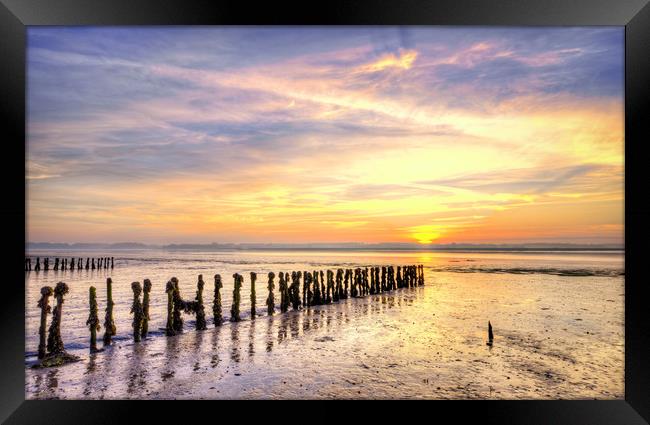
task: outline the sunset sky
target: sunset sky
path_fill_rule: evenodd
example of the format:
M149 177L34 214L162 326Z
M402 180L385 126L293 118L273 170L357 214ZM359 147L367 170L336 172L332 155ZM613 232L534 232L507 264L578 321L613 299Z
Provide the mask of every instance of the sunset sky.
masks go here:
M34 242L319 242L524 243L528 242L623 243L624 114L623 105L624 27L555 28L421 27L190 27L28 27L27 240Z

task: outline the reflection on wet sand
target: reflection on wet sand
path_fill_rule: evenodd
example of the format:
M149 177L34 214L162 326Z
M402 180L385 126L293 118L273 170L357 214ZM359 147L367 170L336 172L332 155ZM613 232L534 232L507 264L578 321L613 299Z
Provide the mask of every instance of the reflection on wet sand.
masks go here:
M249 326L249 336L248 357L251 362L255 352L255 328L256 320L251 320Z
M239 363L241 359L240 345L239 336L239 326L234 323L230 323L231 331L231 352L230 359L236 363Z
M146 360L147 356L145 344L132 344L131 346L132 350L130 355L126 357L129 364L127 371L128 375L127 382L127 394L132 395L136 393L146 392L147 382L147 371L143 364Z
M211 359L210 363L212 368L216 368L221 361L219 354L219 340L221 333L222 326L218 326L208 331L211 332Z
M274 343L273 332L273 324L274 326L275 317L274 316L270 316L268 320L267 329L266 339L267 343L266 346L266 350L269 354L272 351Z

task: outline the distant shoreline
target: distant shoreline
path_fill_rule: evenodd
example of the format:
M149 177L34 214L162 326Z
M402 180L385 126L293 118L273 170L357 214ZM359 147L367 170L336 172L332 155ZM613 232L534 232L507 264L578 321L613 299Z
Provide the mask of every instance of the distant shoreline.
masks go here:
M278 251L290 251L301 252L310 251L315 252L322 251L333 252L337 251L344 252L400 252L443 253L447 252L468 253L514 252L523 253L578 253L582 252L597 253L625 253L624 248L611 248L607 247L599 248L572 247L544 248L529 247L521 248L476 248L462 247L454 248L450 247L440 248L419 248L379 247L352 247L348 248L334 247L221 247L217 248L211 247L162 247L156 246L134 247L50 247L38 246L26 248L26 252L37 251L135 251L159 251L178 252L183 251L206 252L220 252L227 251L231 252Z

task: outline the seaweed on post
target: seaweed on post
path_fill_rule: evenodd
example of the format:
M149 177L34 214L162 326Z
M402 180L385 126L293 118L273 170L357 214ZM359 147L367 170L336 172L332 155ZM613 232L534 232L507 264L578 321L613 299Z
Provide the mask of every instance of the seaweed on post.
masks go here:
M222 302L221 295L220 291L223 286L220 274L215 274L214 278L215 282L214 287L213 313L215 327L219 326L223 323L222 308Z
M142 338L146 338L148 333L148 323L150 319L149 309L150 299L150 293L152 286L150 279L144 279L143 284L143 304L142 302L143 310L143 319L141 333Z
M183 300L180 295L179 282L176 277L172 277L171 280L173 288L173 306L172 321L172 325L174 332L178 333L182 333L183 329L183 321L181 311L185 309L185 304Z
M64 345L61 336L61 329L62 311L64 300L64 295L69 292L69 288L67 284L63 282L58 282L55 287L53 293L56 301L56 305L53 310L53 316L48 335L47 348L48 353L53 354L59 354L65 352Z
M50 286L45 286L40 289L41 297L39 300L37 305L41 310L41 315L39 331L39 337L38 358L41 359L45 357L46 352L47 316L51 311L51 307L49 304L49 297L53 295L53 290Z
M273 292L275 287L274 280L275 276L274 272L268 272L268 281L267 286L268 292L268 296L266 300L267 310L268 315L273 315L274 313L275 305L274 294Z
M45 367L60 366L64 364L81 360L78 356L73 355L66 352L61 336L61 331L62 311L64 300L64 295L69 292L69 288L67 284L63 282L58 282L53 291L54 297L57 303L53 310L53 318L50 327L47 340L47 353L35 367Z
M320 288L319 279L319 275L318 271L314 271L313 274L313 288L314 288L313 292L312 305L318 305L322 304Z
M166 283L167 303L167 319L165 333L168 336L172 336L176 334L174 327L173 315L174 305L174 291L175 291L173 283L172 284L171 280Z
M92 286L89 289L89 316L86 322L86 325L89 326L90 334L90 352L93 353L98 351L97 346L97 332L101 328L98 316L98 306L96 298L96 288Z
M255 284L257 276L255 272L250 272L251 286L251 293L250 297L251 305L251 318L254 319L256 315L256 295Z
M132 325L133 331L133 337L135 342L141 342L141 336L143 317L144 316L143 311L142 304L140 298L142 292L142 288L139 282L132 282L131 286L133 293L133 300L132 307L130 311L134 316Z
M110 344L113 336L116 334L116 329L113 317L113 309L114 303L112 299L112 279L107 277L107 304L106 308L104 328L103 345L106 346Z
M310 307L313 302L313 294L311 284L313 280L312 274L306 270L304 273L303 290L305 294L303 300L303 305Z
M308 277L310 273L308 271L304 271L303 273L302 298L302 302L304 307L308 307L309 305L308 292L308 281L311 277Z
M326 298L325 300L326 304L330 304L332 301L333 280L333 273L332 271L328 269L326 273L327 277L326 292Z
M196 322L195 326L196 330L206 330L207 326L205 318L205 310L204 306L203 297L204 282L202 278L202 273L198 277L197 287L195 312L196 316Z
M230 320L234 322L242 321L241 320L239 306L240 308L240 292L242 285L243 277L237 273L232 275L234 279L233 302L231 308L231 315Z

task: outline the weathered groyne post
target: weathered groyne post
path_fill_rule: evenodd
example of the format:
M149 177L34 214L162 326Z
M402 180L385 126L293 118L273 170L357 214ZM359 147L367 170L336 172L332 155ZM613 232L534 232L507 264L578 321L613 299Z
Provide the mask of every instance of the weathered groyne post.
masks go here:
M213 313L215 327L219 326L223 323L222 308L222 300L221 296L220 291L223 286L222 283L220 274L215 274L214 279L215 280L214 287Z
M386 266L382 266L381 269L382 269L381 274L381 288L382 292L384 292L388 290L387 285L387 268Z
M256 295L255 284L257 276L255 272L250 272L251 286L251 293L250 297L251 305L251 319L255 319L256 315Z
M302 305L307 308L309 304L309 300L307 295L308 291L308 279L309 272L304 270L303 274L302 295Z
M77 265L77 270L82 270L83 268L83 258L78 258Z
M175 333L183 333L183 321L181 312L185 307L185 303L180 294L179 283L178 279L176 277L172 277L171 280L173 288L173 304L172 325Z
M319 275L318 271L314 271L313 274L313 295L311 305L318 305L322 304L320 286L319 279Z
M397 266L397 272L396 279L397 287L398 289L403 287L403 284L401 274L401 266Z
M89 270L90 264L90 259L88 258L87 257L86 262L85 269L88 270Z
M370 287L369 292L372 296L373 295L377 293L376 289L375 278L374 267L371 267L370 270Z
M488 320L488 341L486 344L486 345L491 346L493 345L493 341L494 337L491 323Z
M133 334L134 342L140 342L141 340L142 325L143 319L143 310L141 301L140 296L142 292L142 288L139 282L132 282L131 286L133 293L133 300L132 307L130 313L134 314L133 323L132 322Z
M313 280L313 276L309 271L305 271L304 274L303 287L304 295L303 300L303 304L307 307L311 307L313 300L313 294L311 285Z
M38 256L36 259L36 262L34 270L36 271L40 271L41 267L40 263L40 259Z
M284 272L279 272L279 281L280 303L280 309L282 313L286 312L287 311L286 306L287 304L285 300L286 288L286 281L285 277Z
M49 269L49 259L50 258L46 257L44 259L44 271L48 271Z
M114 267L114 257L111 257L111 266L110 266L112 270Z
M55 262L54 265L53 270L58 271L59 265L59 258L55 258Z
M367 267L365 267L362 272L363 280L364 296L368 295L369 293L369 281L368 279L369 271Z
M53 316L51 325L49 330L47 344L47 350L49 354L61 354L65 352L60 330L62 317L62 311L64 300L63 296L69 292L69 288L67 284L63 282L58 282L55 287L53 293L57 303L53 310Z
M424 266L422 265L420 265L420 283L419 281L420 286L423 286L425 284L424 271Z
M332 301L333 280L333 273L332 271L328 269L326 273L327 277L326 291L326 301L325 299L326 304L330 304Z
M325 304L326 300L326 284L325 275L323 271L321 271L323 270L319 271L320 277L320 281L321 289L320 287L321 293L321 304Z
M174 291L175 291L173 283L172 284L171 280L166 283L167 303L167 320L166 327L165 331L167 336L172 336L176 334L174 327L173 315L174 307Z
M302 272L298 271L299 272L292 272L292 283L290 288L290 292L291 302L293 310L298 310L301 304L300 295L300 280L302 276Z
M336 279L335 292L334 301L337 302L343 298L343 288L342 284L343 274L343 270L339 268L336 273Z
M233 303L231 307L231 316L230 321L237 322L241 320L239 306L240 308L240 290L242 286L243 281L243 277L237 273L233 274L234 282L233 299Z
M143 301L142 305L143 313L143 317L141 333L142 338L146 338L148 333L148 323L150 319L149 309L150 301L150 293L152 286L150 279L144 279L143 284Z
M195 326L196 330L207 330L207 325L205 317L205 310L203 298L204 282L201 273L198 277L197 287L196 298L195 296L196 304L195 309L196 319Z
M91 262L91 269L94 270L95 270L95 259L93 258Z
M349 284L351 276L351 270L349 269L345 269L344 274L344 298L346 299L348 298L348 294Z
M290 276L289 272L285 272L284 279L285 277L284 296L284 301L285 303L284 312L288 311L288 309L291 303L290 284L289 280Z
M116 329L113 317L113 309L114 303L112 299L112 279L108 277L106 282L107 288L107 302L104 327L104 331L103 342L104 346L110 345L112 338L116 333Z
M75 261L74 256L71 260L70 265L70 270L74 270L75 266Z
M275 285L274 280L275 276L275 272L269 272L267 276L268 276L268 284L267 282L268 295L266 301L267 308L267 312L269 316L274 314L275 303L273 289L274 291Z
M96 298L96 289L93 285L89 289L89 316L86 322L86 325L89 326L90 334L90 346L89 348L91 353L97 352L97 332L101 328L98 316L98 306Z
M40 289L41 297L39 300L37 305L41 310L41 315L39 331L39 335L38 358L40 359L44 358L46 353L47 315L51 312L51 308L49 304L49 297L53 295L53 290L50 286L45 286Z

